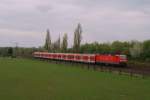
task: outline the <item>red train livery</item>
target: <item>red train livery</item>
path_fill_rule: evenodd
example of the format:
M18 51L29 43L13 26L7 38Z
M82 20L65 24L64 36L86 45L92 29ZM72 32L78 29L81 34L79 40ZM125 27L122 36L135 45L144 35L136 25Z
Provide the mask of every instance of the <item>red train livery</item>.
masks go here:
M33 55L36 58L48 59L53 60L55 60L69 61L76 62L87 63L96 64L102 64L121 65L126 66L127 62L127 58L126 55L113 55L97 54L83 54L67 53L56 53L40 52L34 52Z

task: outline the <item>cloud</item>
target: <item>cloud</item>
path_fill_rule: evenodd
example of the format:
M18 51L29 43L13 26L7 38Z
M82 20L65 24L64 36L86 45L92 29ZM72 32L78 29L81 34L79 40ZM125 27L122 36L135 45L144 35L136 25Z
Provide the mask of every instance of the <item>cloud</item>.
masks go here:
M7 41L9 41L7 37L11 36L13 40L12 41L20 42L22 44L26 44L26 46L38 46L43 44L45 37L45 32L48 27L51 33L52 39L53 41L57 39L60 34L61 37L64 33L68 33L69 39L69 45L71 46L73 42L73 33L76 26L80 21L83 28L83 43L96 41L103 42L118 40L130 40L134 39L141 40L149 39L150 35L149 33L150 31L150 1L148 0L108 0L110 1L102 0L46 0L0 0L0 46L5 45L7 46Z
M17 42L19 46L26 47L34 46L36 45L37 47L42 45L43 41L44 40L40 37L44 37L45 35L46 34L37 33L39 32L24 31L13 30L1 29L0 31L0 35L1 39L0 42L0 46L15 46Z
M47 13L48 11L52 10L52 7L50 5L42 4L44 5L39 5L35 8L41 12Z

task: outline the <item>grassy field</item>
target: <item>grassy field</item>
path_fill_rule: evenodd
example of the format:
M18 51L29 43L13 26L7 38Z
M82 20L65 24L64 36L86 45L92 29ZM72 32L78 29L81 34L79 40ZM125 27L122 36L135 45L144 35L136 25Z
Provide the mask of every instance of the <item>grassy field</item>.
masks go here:
M21 59L16 59L0 58L0 100L150 100L150 78L143 79L138 77L131 77L123 75L112 74L110 73L90 71L73 66L69 65L64 65L52 64L45 62L33 60Z

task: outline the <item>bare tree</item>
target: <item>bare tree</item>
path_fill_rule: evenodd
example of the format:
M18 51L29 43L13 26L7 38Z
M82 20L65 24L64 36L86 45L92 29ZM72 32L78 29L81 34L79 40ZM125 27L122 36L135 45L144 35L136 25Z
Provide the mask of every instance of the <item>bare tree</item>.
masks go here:
M44 47L47 51L51 51L51 39L49 29L47 29L47 33L45 43Z
M60 52L61 44L60 35L59 37L53 44L53 52Z
M60 35L57 41L58 51L60 51L61 47L61 42Z
M75 30L74 35L74 47L73 45L74 52L79 52L81 42L82 38L82 28L80 22Z
M68 37L66 33L65 33L63 37L63 42L62 40L61 48L62 52L66 52L67 51L68 43Z

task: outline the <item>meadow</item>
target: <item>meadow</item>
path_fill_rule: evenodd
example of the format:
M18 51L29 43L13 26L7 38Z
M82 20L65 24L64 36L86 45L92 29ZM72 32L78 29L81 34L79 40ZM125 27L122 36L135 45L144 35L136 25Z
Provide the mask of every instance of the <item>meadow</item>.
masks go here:
M138 77L131 77L127 75L119 75L111 73L101 72L90 70L80 68L75 65L63 64L58 64L47 62L36 60L8 58L0 58L0 100L150 100L150 78L145 78L145 79Z

